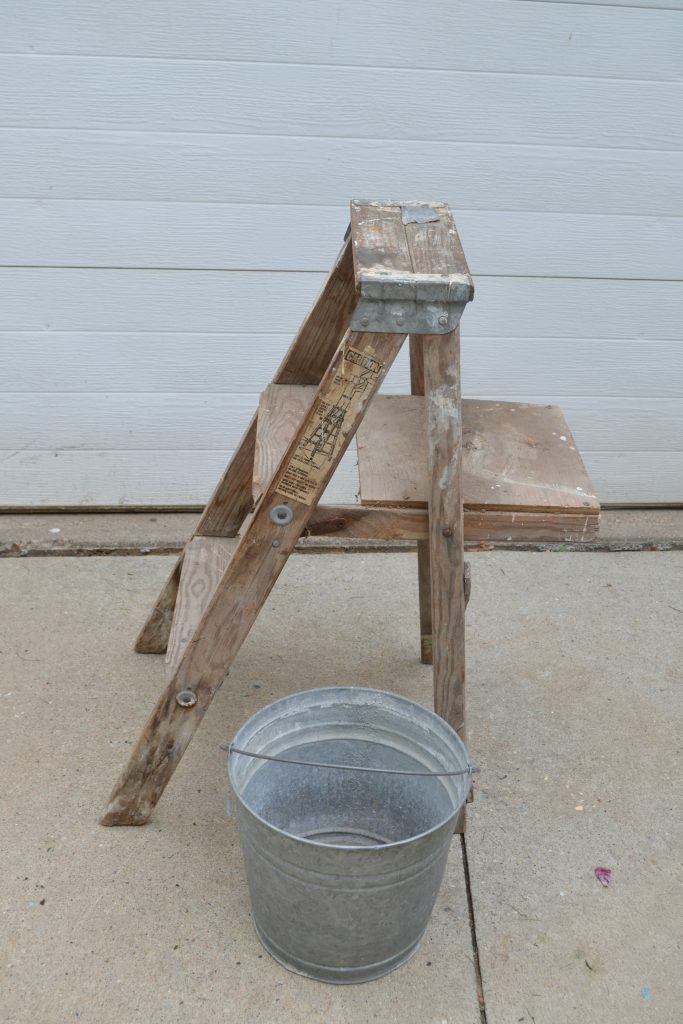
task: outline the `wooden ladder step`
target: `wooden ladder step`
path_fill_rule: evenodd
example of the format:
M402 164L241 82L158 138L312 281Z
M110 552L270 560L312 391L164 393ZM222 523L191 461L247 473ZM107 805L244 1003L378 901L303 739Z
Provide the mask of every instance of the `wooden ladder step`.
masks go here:
M317 393L317 386L302 385L270 384L261 395L258 410L255 453L252 490L254 502L258 500L269 484L273 475L311 405Z
M563 414L558 407L466 399L462 401L463 437L463 494L466 541L588 541L598 532L600 507L579 452ZM426 509L429 479L426 437L426 411L423 397L379 395L371 402L357 435L361 504L367 509ZM262 394L258 414L254 476L254 499L262 493L316 394L316 387L271 384ZM320 505L319 512L324 521L325 507Z
M222 538L197 536L191 540L185 550L178 593L166 657L166 671L168 680L172 678L179 662L230 560L238 542L238 538Z
M531 513L554 515L586 515L598 518L600 507L576 444L560 407L548 405L464 399L462 403L463 467L463 499L465 509L488 512ZM430 482L426 434L426 410L424 397L412 395L378 395L371 405L357 435L361 503L376 506L426 507Z

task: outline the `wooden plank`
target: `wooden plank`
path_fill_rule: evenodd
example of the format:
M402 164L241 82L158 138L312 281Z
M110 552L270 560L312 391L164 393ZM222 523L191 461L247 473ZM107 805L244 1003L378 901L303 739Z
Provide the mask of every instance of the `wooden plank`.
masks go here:
M264 390L259 404L253 482L253 495L256 502L267 486L311 405L318 389L314 386L271 384Z
M351 240L347 238L311 309L273 379L278 384L318 384L322 377L347 327L357 300L355 288Z
M462 401L463 431L463 483L465 508L492 511L530 511L598 513L599 505L571 433L559 407L471 400ZM424 456L426 405L418 396L377 396L359 432L357 441L362 504L425 506L430 492L429 473Z
M562 513L465 510L464 517L465 540L470 546L484 542L579 543L594 539L598 534L599 516L585 512L572 514ZM427 509L389 507L378 508L361 505L319 505L309 521L304 536L334 536L355 539L426 541L429 535Z
M469 276L469 269L450 208L443 204L433 204L435 212L439 215L439 220L420 223L408 223L405 227L406 236L412 267L415 273L421 274L442 275L460 274Z
M196 630L196 643L189 644L170 683L161 696L113 792L101 823L106 824L142 824L147 820L199 724L213 696L223 680L273 586L305 527L319 498L355 432L370 401L402 343L401 335L367 335L348 333L320 383L320 398L300 427L239 542L228 567ZM335 427L328 444L310 450L310 438L317 432L322 407L329 408L328 424ZM291 523L280 526L270 520L270 509L286 500L293 512ZM175 697L183 689L192 689L198 699L194 706L180 708ZM293 488L292 476L302 495L302 501L289 496ZM308 472L302 465L302 456L308 459Z
M515 509L519 507L551 511L573 510L599 513L599 504L571 432L560 407L468 400L463 415L463 445L467 455L465 466L466 477L467 507L471 509Z
M300 384L319 381L338 344L356 301L350 240L346 239L313 307L300 328L275 377L281 384L290 381ZM252 492L257 418L254 414L239 445L206 506L194 535L231 537L236 534L253 504ZM176 593L166 585L136 641L136 650L163 651L168 641L168 608L160 619L162 608L175 599Z
M195 535L231 537L236 534L252 504L251 489L256 436L256 414L251 419L248 426L229 463L216 486L204 510L195 531Z
M420 626L420 655L422 664L432 664L432 626L430 553L428 536L417 541L418 585L419 622ZM410 371L411 394L424 397L424 365L422 336L411 335L409 339ZM425 446L424 459L428 459L425 436Z
M400 206L352 201L351 206L351 230L356 286L359 290L361 274L366 273L396 274L402 276L411 272L412 268Z
M170 632L172 628L173 616L177 598L183 562L182 554L174 566L136 640L134 647L136 652L147 654L162 654L166 649Z
M427 410L427 441L429 453L429 536L432 588L432 651L434 671L434 708L465 739L465 622L463 501L459 361L459 336L457 330L448 335L423 335L425 402Z
M353 285L351 247L347 240L343 245L314 305L303 323L276 373L275 380L281 383L291 382L300 385L318 382L338 345L356 301ZM196 532L201 535L218 536L230 536L235 534L252 503L252 485L256 444L256 416L254 416L234 457L216 488L202 516Z
M494 523L514 536L516 516L533 512L559 517L575 512L581 525L586 515L594 515L600 510L573 439L559 408L463 400L463 482L465 510L504 513ZM376 396L358 430L358 450L362 504L372 506L426 507L428 467L425 430L425 403L417 396ZM268 480L312 400L315 388L271 385L265 392L261 403L265 413L257 433L257 458L255 472L260 489ZM518 478L514 486L504 481L504 471ZM554 535L557 518L549 519L549 532ZM422 342L415 338L414 347L417 352ZM510 452L508 439L515 444Z
M197 626L229 562L237 544L237 539L209 537L194 537L185 548L174 616L169 638L166 658L167 678L171 679L183 654L194 635Z
M600 516L587 509L582 512L568 513L538 512L524 510L515 512L508 511L472 510L464 509L465 539L468 544L475 545L483 542L570 543L581 543L596 539L598 533Z

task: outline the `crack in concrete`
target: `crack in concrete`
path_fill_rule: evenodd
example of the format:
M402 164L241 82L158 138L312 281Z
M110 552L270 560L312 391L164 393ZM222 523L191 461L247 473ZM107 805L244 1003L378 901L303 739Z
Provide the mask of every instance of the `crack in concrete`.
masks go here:
M475 976L480 1016L480 1024L488 1024L488 1019L485 1000L483 981L476 928L476 924L467 850L466 839L465 835L461 833L460 838L468 910Z

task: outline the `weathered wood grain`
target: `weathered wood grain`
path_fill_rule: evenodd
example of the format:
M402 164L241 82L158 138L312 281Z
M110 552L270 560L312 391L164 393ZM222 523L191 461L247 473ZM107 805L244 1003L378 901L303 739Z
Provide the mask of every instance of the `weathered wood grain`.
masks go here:
M167 678L172 679L180 659L193 636L200 619L224 572L236 547L236 538L194 537L185 548L175 610L166 653Z
M113 790L102 824L144 824L152 811L234 659L310 517L314 507L362 419L369 403L404 340L400 335L348 334L333 359L320 384L320 404L332 401L344 408L339 396L339 376L348 377L353 395L327 456L321 458L315 480L315 493L307 498L310 503L287 499L293 514L291 522L281 527L270 521L270 509L284 501L280 488L311 434L315 422L316 405L299 428L242 536L227 568L198 625L194 642L187 646L171 682L161 696L132 753L127 767ZM353 370L353 349L381 365L372 377L363 377ZM194 706L180 708L175 697L182 689L191 689L198 700Z
M333 505L318 505L314 510L302 535L303 537L336 536L352 539L422 541L428 537L428 517L425 509L372 508L360 505Z
M280 384L318 384L344 334L357 301L354 277L351 240L349 236L345 241L334 265L324 283L317 299L303 323L273 380Z
M256 415L254 415L204 510L196 529L196 535L229 537L235 535L252 504L251 484L256 440Z
M136 652L148 654L162 654L166 650L171 629L174 611L180 580L183 558L182 554L172 570L135 642L134 648Z
M418 586L419 620L420 626L420 651L421 663L430 665L433 663L432 648L431 574L430 569L430 552L428 538L417 540ZM424 366L422 336L411 335L409 339L410 371L411 392L413 395L424 396ZM428 457L425 437L423 458L427 463Z
M350 241L345 241L316 301L297 333L274 378L278 384L290 383L300 385L318 383L341 339L356 301L353 279ZM196 531L200 536L234 536L252 503L252 485L256 439L256 415L208 504Z
M433 662L434 670L434 708L465 740L465 661L464 628L465 624L463 500L459 357L459 335L457 330L448 335L423 335L425 393L430 471L429 516L429 541L431 558Z
M560 409L554 406L496 402L466 399L462 403L463 435L463 487L466 510L598 514L599 505L571 432ZM358 450L361 502L373 505L393 505L426 506L430 492L429 473L424 454L426 409L424 401L416 396L381 396L373 403L358 433Z
M420 223L410 223L405 225L405 231L412 267L416 273L449 276L454 274L469 275L469 270L451 211L446 204L433 204L439 220Z
M495 541L581 542L595 536L598 528L598 507L593 498L578 452L572 453L573 475L558 483L545 479L524 481L518 504L510 503L509 488L490 485L504 464L495 457L495 446L506 430L505 403L485 403L464 399L462 405L464 439L463 462L463 487L465 514L465 537L468 543ZM329 533L361 538L426 540L426 517L404 515L408 509L426 508L429 482L424 400L406 396L376 396L358 430L359 464L361 475L361 506L320 507L314 514L307 530L311 534ZM268 480L314 395L315 387L270 385L262 398L261 408L267 408L269 417L259 418L255 475L261 488ZM571 433L558 410L541 406L526 407L510 403L518 411L517 432L523 440L522 452L534 438L541 448L548 443L560 444L562 452L571 447ZM556 499L558 484L562 484L568 505L557 509L541 504L533 488L539 484L542 498L550 482ZM490 466L487 458L480 459L474 438L483 436L486 443L482 455L486 456L490 405L493 411L491 427L494 448ZM362 508L387 511L386 517L363 516ZM535 432L532 438L525 431L526 426Z
M275 377L279 383L309 384L319 382L343 334L357 299L354 285L351 241L346 239L313 307L300 328ZM252 487L256 441L257 418L255 414L206 506L194 535L231 537L235 535L253 504ZM180 569L179 562L172 578L176 580L175 587L166 585L136 642L136 651L162 653L167 646Z
M581 543L596 538L600 517L596 515L516 511L497 512L464 509L465 542L470 546L488 542L501 543L519 541L530 543ZM303 536L336 536L359 539L426 541L429 533L427 508L372 507L365 505L320 505L314 510Z
M281 460L283 455L315 398L318 389L313 385L270 384L263 392L259 403L253 481L253 497L256 502L270 481Z
M360 288L361 274L368 273L396 274L400 276L411 273L412 264L401 213L401 206L395 204L389 205L352 201L351 206L351 220L354 264L356 287Z

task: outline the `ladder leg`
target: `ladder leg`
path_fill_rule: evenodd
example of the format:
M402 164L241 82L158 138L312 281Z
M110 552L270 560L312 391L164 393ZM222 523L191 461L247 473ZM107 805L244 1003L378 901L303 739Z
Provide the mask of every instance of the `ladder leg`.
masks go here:
M354 277L351 241L349 237L345 242L334 265L315 303L284 358L274 379L275 383L312 384L319 383L344 334L357 300ZM206 536L232 537L236 535L252 505L252 484L256 431L255 415L207 505L196 529L195 535ZM182 561L181 555L136 641L135 650L141 653L164 653L167 647L176 599Z
M254 459L257 421L254 415L242 439L202 515L194 535L223 536L230 537L235 536L252 505L251 485ZM136 640L135 649L138 653L164 653L167 648L176 600L183 558L181 554Z
M139 653L152 654L161 654L166 651L175 608L183 562L183 554L181 554L160 593L158 598L136 640L134 650Z
M431 488L429 498L429 544L431 556L432 586L434 692L435 710L465 739L465 614L461 410L459 357L459 334L457 330L448 335L423 336L425 384L428 422L427 426L431 476ZM458 829L464 830L464 810Z
M417 540L418 587L421 663L430 665L433 663L432 650L432 618L430 552L428 540ZM415 395L424 395L424 365L422 336L410 335L410 367L411 393Z
M167 687L162 694L133 751L128 764L113 791L101 824L110 825L143 824L149 817L263 605L298 540L364 414L402 343L403 335L349 333L334 356L320 384L318 396L284 456L263 495ZM286 505L292 518L279 521L274 509ZM181 691L191 692L178 703Z

